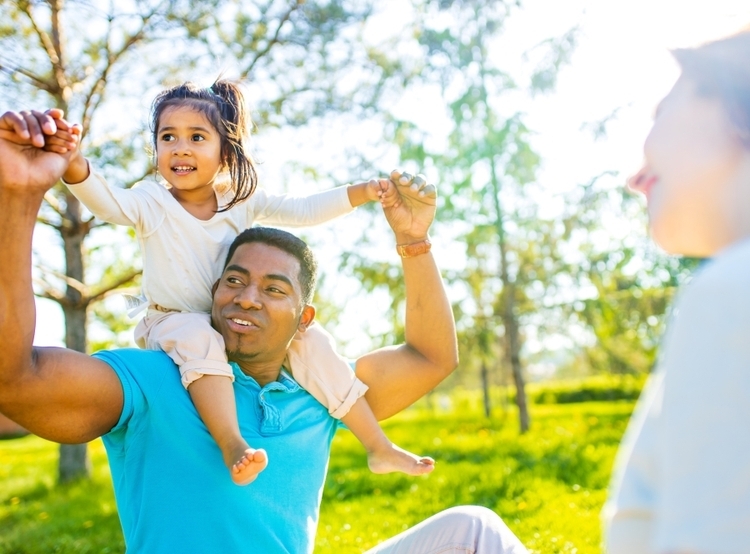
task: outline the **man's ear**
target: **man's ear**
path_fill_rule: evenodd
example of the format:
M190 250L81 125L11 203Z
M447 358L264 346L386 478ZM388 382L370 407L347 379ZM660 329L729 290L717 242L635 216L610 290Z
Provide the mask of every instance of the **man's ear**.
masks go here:
M217 279L214 283L211 289L211 294L212 300L214 296L218 287L220 280L221 279Z
M305 305L300 316L298 327L298 332L305 332L308 327L314 322L315 315L316 313L315 308L311 305Z

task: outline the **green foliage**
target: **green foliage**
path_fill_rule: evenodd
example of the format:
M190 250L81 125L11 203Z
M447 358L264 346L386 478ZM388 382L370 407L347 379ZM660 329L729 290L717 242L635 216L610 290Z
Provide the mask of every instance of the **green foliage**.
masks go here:
M599 375L580 380L555 382L537 383L529 385L528 392L530 400L536 404L561 404L597 401L617 401L621 400L634 401L639 397L646 379L644 374L636 375L618 375Z
M646 374L602 374L584 378L530 383L526 387L528 399L531 403L538 405L565 404L591 402L635 401L639 397L647 378ZM435 404L442 404L459 411L478 411L482 409L483 391L473 388L456 387L442 389L418 402L416 406L425 409L435 409ZM501 414L507 412L508 406L515 402L515 393L511 388L504 386L493 386L488 390L491 406L500 407Z
M633 403L595 403L534 407L535 428L519 437L512 417L486 419L468 397L452 399L452 408L420 406L387 421L383 426L391 439L408 449L437 458L436 470L429 476L414 478L398 475L375 476L367 470L365 453L350 433L342 431L336 436L322 506L315 553L360 552L447 507L459 504L478 504L495 510L532 552L592 554L600 552L600 510L605 498L613 459ZM54 445L35 437L0 441L0 551L15 554L66 553L121 553L124 549L101 441L92 442L94 480L54 488Z
M563 308L573 322L581 322L596 340L583 348L577 364L588 368L588 372L647 373L653 368L660 339L663 333L669 306L679 285L687 280L700 261L694 259L670 257L657 249L645 234L646 223L641 203L621 187L613 190L607 183L612 176L602 174L572 193L567 202L569 212L564 219L564 240L578 251L578 256L569 265L570 275L582 290L583 296ZM609 219L629 219L642 222L642 232L631 232L625 237L607 236L602 232L602 220Z

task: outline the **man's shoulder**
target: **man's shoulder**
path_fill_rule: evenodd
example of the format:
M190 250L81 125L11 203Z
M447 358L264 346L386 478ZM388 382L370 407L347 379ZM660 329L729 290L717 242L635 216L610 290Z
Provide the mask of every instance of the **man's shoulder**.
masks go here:
M153 364L169 363L174 366L174 362L163 351L157 350L147 350L135 348L119 348L99 351L93 354L93 356L106 361L117 361L128 364Z
M122 380L134 380L140 383L157 380L161 382L165 374L179 374L175 364L168 355L161 351L151 350L144 350L133 348L125 348L121 349L105 350L97 352L93 356L109 364Z

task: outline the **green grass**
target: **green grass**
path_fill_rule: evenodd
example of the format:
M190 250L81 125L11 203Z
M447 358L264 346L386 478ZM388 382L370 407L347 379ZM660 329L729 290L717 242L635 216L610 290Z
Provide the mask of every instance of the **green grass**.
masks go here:
M368 473L362 448L348 432L340 432L335 439L318 532L316 553L360 552L447 507L462 504L479 504L495 510L532 551L548 553L600 553L600 510L606 494L613 457L633 406L631 402L590 403L534 406L532 432L519 437L515 416L510 411L487 420L478 412L472 400L443 413L423 408L413 409L385 423L389 438L413 451L433 456L439 462L432 475L416 478L397 475L376 476ZM0 554L73 553L114 553L124 551L102 442L92 442L93 480L60 487L54 485L58 446L34 437L0 441Z

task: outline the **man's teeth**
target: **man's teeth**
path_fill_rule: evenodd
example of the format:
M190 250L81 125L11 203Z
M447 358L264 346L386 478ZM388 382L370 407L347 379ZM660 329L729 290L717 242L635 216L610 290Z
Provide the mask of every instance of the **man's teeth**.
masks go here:
M247 321L235 318L232 318L232 321L240 325L246 326L250 326L253 325L252 323Z

